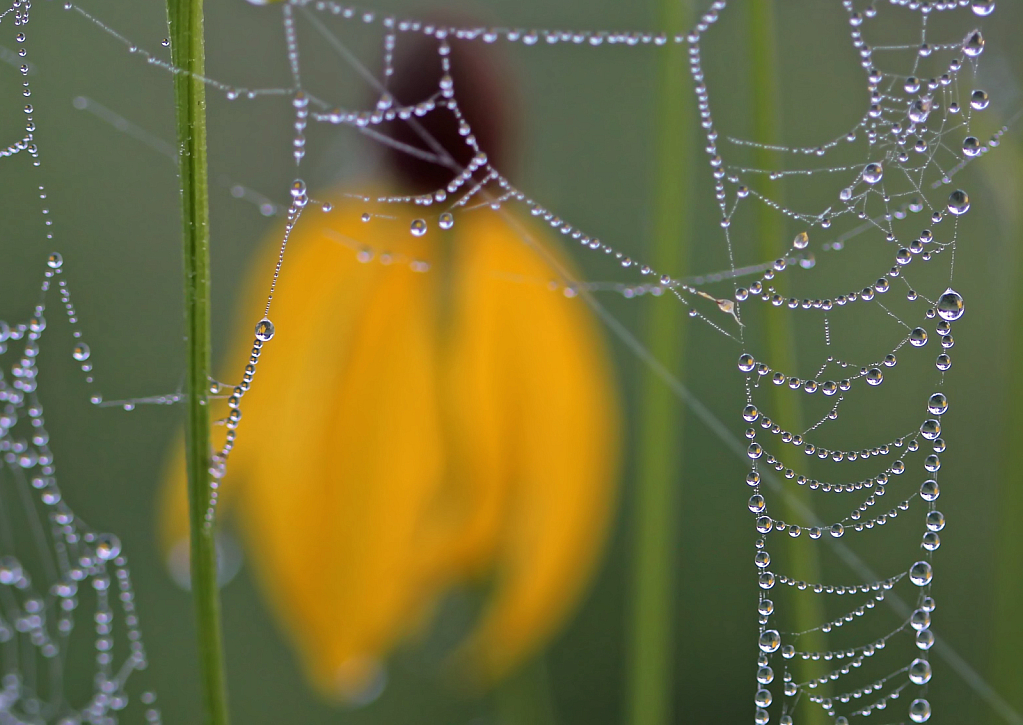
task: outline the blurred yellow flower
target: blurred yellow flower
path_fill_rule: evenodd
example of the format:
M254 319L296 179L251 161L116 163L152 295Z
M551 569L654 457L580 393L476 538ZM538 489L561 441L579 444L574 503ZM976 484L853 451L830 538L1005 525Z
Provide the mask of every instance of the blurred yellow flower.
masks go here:
M235 518L261 588L318 690L331 698L356 699L375 682L383 661L399 642L423 629L440 598L454 586L489 583L487 607L457 655L482 685L496 680L543 646L573 609L598 560L614 509L619 440L617 403L609 361L597 325L583 301L566 296L549 261L564 264L556 249L534 234L543 251L527 244L503 216L488 209L460 213L452 229L442 230L433 218L422 237L409 233L412 218L390 206L366 223L360 219L366 205L342 200L330 214L308 207L289 242L271 312L277 335L264 346L251 391L244 396L238 440L222 485L219 512ZM256 265L241 307L247 324L232 349L227 380L238 375L251 350L253 313L261 308L277 253L275 246ZM161 507L162 539L166 552L187 535L183 460L179 449L166 478Z

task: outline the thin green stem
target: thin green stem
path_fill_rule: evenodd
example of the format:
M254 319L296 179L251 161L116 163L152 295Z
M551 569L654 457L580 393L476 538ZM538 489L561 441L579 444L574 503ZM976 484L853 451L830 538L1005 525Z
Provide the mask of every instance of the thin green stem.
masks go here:
M674 626L676 615L676 530L678 526L679 483L682 418L677 401L669 393L662 379L647 370L643 375L639 419L637 496L634 522L633 565L627 720L632 725L665 725L675 720L672 714ZM657 160L653 242L647 255L656 269L678 276L685 274L690 222L685 213L691 190L690 171L693 167L691 94L683 46L674 46L659 54L659 84L656 138ZM683 309L672 299L663 299L651 307L646 323L646 343L651 353L674 375L681 377L683 361L682 335ZM684 32L690 27L691 13L689 0L658 0L662 30L669 33Z
M200 672L204 718L207 725L227 725L228 718L214 534L212 527L205 524L210 492L211 445L208 394L210 375L210 281L208 188L206 147L205 87L200 79L204 72L203 0L166 0L173 65L181 71L173 77L179 154L184 253L184 296L186 327L186 457L191 535L191 581L197 628Z
M748 3L750 79L752 90L753 139L761 144L778 144L780 90L778 80L774 4L771 0L755 0ZM773 369L788 371L793 375L796 369L795 334L790 315L774 313L767 316L764 326L768 358ZM788 247L785 231L785 221L778 212L763 203L756 206L755 226L760 259L772 259L782 256ZM794 578L807 581L819 581L820 566L816 550L802 540L790 540L787 559ZM771 416L788 429L798 432L803 430L803 413L796 393L779 386L773 395ZM794 631L804 631L817 627L824 619L824 610L818 597L802 596L793 596ZM793 509L809 503L807 491L800 487L792 490L792 502L782 508L784 518L791 520L799 518ZM761 169L772 168L778 165L777 153L762 146L756 148L754 165ZM815 633L800 639L800 649L825 649L823 635ZM807 710L804 721L812 725L827 722L823 712L818 707ZM781 200L781 185L768 181L759 191L772 199Z

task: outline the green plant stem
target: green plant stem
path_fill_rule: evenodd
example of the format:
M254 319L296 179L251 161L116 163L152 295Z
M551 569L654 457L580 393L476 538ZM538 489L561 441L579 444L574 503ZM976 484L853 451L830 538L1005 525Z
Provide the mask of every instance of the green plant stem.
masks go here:
M774 8L774 0L754 0L747 3L750 34L749 53L752 93L753 139L761 144L778 144L780 88L778 78ZM765 321L766 348L772 368L796 374L795 334L790 314L769 313ZM784 220L778 212L764 204L757 204L755 212L755 226L760 259L772 259L782 256L789 249ZM786 560L795 579L818 582L820 567L816 550L804 540L790 540ZM773 412L769 415L784 427L796 432L803 430L803 416L798 394L780 385L772 397ZM819 598L796 593L793 599L794 620L791 630L802 631L815 628L825 620L825 614ZM792 503L782 507L783 517L791 521L799 518L794 509L800 504L809 506L809 495L803 486L791 489ZM777 154L764 147L757 147L754 165L761 169L774 168L778 163ZM815 633L800 639L800 649L824 650L824 635ZM801 721L814 725L827 722L822 709L811 707ZM769 181L760 188L767 197L777 200L781 198L781 185Z
M677 564L675 531L678 526L680 455L683 420L678 403L661 379L648 370L642 375L642 399L639 415L638 460L633 549L633 576L629 654L627 721L632 725L664 725L675 721L672 715L674 630ZM690 171L693 167L693 115L685 46L676 45L659 52L659 84L656 138L657 156L653 237L648 255L654 268L678 277L685 273L690 221L685 214L691 192ZM681 377L683 361L682 328L684 311L675 298L666 297L652 304L646 323L646 343L651 353L672 373ZM691 23L689 0L658 0L661 29L669 34L687 31Z
M211 452L208 395L210 375L210 291L209 226L205 100L205 86L200 78L204 73L203 0L166 0L173 66L183 71L174 75L176 123L179 152L184 251L184 299L186 323L186 457L191 535L191 585L195 610L204 719L208 725L226 725L228 718L214 534L212 527L205 526L205 516L209 504Z

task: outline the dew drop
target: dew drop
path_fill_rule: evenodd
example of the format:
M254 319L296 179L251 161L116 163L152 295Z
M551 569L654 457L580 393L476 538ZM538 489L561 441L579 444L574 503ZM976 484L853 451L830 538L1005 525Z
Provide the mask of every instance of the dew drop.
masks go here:
M928 479L921 484L920 493L921 498L925 501L932 502L938 498L940 494L940 489L936 480L932 479Z
M975 30L967 36L963 46L963 52L970 57L977 57L983 52L985 44L984 38L979 30Z
M995 11L995 0L973 0L971 6L974 14L981 17L986 17Z
M948 410L948 404L947 397L942 393L935 393L929 398L927 406L929 412L933 415L942 415Z
M83 362L89 358L91 353L88 345L84 343L79 343L72 349L72 356L76 361Z
M99 559L107 561L115 558L121 553L121 543L119 539L116 535L108 533L101 533L96 536L96 554Z
M989 96L986 91L979 89L972 91L970 103L971 107L975 110L985 110L988 106L990 102Z
M965 139L964 140L962 148L965 156L970 157L977 157L981 152L981 146L979 141L976 137L970 136Z
M880 182L883 177L883 169L880 163L869 163L864 169L862 173L862 178L866 183L873 184Z
M957 216L964 214L969 210L970 206L969 198L965 191L961 190L954 190L949 197L947 207L950 212Z
M927 419L921 424L920 431L923 437L928 440L934 440L940 436L941 428L939 421L935 419Z
M924 651L928 650L933 646L935 637L933 632L929 629L917 632L916 637L916 644L917 648Z
M308 201L306 182L300 179L296 179L291 186L290 193L293 198L293 203L298 207L304 207Z
M913 660L909 668L909 678L914 684L921 685L925 684L930 681L932 675L931 668L928 661L920 658Z
M438 224L442 230L450 230L454 225L454 216L449 212L444 212L439 215Z
M781 644L781 638L779 632L776 630L766 630L760 635L759 642L759 647L763 652L770 653L777 651Z
M55 252L50 254L47 260L47 264L50 268L55 269L59 269L63 263L63 259L60 253Z
M915 723L923 723L930 719L931 713L931 708L929 702L921 697L912 701L909 708L909 718Z
M909 339L911 344L915 347L921 347L925 345L927 341L927 331L920 327L917 327L911 331Z
M918 561L912 565L909 571L909 577L911 582L915 585L921 587L927 585L932 579L932 568L929 562L923 561Z
M942 319L950 322L959 319L964 312L964 301L961 295L949 288L939 297L936 307L937 313Z
M275 331L273 323L268 318L264 318L258 322L255 328L255 335L258 340L265 342L270 340L274 337Z
M427 233L427 222L423 219L416 219L411 222L410 229L412 236L421 237Z

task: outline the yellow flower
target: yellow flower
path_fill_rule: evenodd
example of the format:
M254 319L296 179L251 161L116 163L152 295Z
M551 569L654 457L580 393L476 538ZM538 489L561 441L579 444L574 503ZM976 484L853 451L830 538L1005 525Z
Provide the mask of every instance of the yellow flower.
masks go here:
M610 366L597 325L583 301L566 296L549 261L564 264L556 250L531 228L536 247L528 245L501 214L487 209L460 213L452 229L439 230L434 217L420 238L409 233L412 219L398 207L383 207L368 223L359 219L366 205L341 201L330 214L309 207L290 238L270 316L277 334L264 345L251 390L243 398L238 440L221 487L220 513L236 520L259 584L318 690L333 698L355 699L371 684L391 649L427 624L433 607L451 588L484 582L491 585L485 610L458 655L483 685L499 678L543 645L574 608L598 560L614 508L618 445L618 411ZM256 265L242 305L244 324L224 380L238 377L251 349L253 312L261 309L278 250L274 246ZM166 551L187 536L184 471L179 450L167 475L162 502L162 539Z

